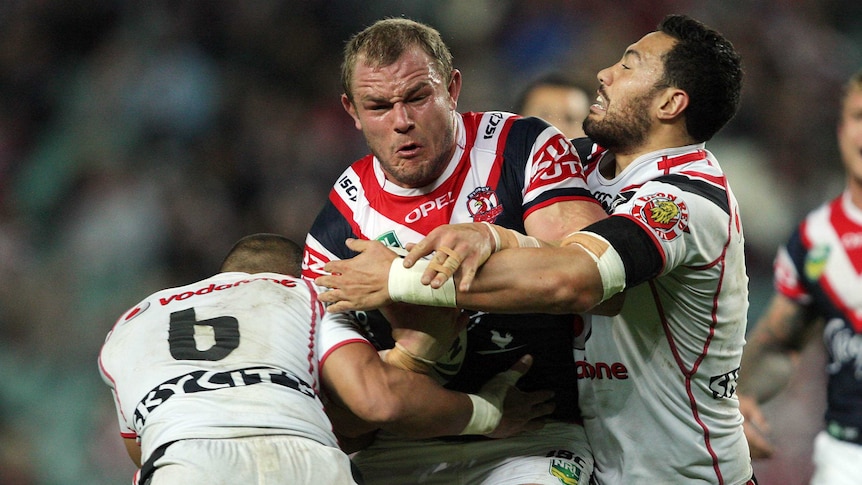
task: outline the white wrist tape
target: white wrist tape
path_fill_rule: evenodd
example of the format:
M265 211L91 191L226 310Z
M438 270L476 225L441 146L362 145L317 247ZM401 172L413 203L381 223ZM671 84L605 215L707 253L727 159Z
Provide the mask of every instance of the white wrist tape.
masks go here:
M469 422L465 428L461 431L460 435L480 435L489 434L495 430L502 416L502 411L479 395L467 394L471 400L473 405L473 413Z
M541 244L537 238L530 236L524 235L516 231L512 230L518 242L518 248L540 248Z
M493 253L499 252L502 244L501 239L499 234L492 224L486 221L481 221L482 224L486 225L490 232L494 240L494 246Z
M394 302L402 302L421 305L456 308L456 292L454 279L450 278L437 290L428 285L422 285L420 278L430 262L426 260L419 260L410 268L404 268L403 263L403 258L395 258L390 267L388 282L388 288L390 299Z
M578 242L571 243L578 246L586 252L596 263L601 277L603 289L603 301L620 292L625 289L625 269L622 260L618 253L608 241L600 235L590 232L587 236L602 240L607 246L607 248L600 257Z
M519 248L537 248L541 247L540 241L535 237L524 235L517 231L499 226L494 225L485 221L481 221L490 229L495 244L493 252L495 253L501 250L503 245L500 233L497 231L506 231L512 235L515 239Z
M512 369L498 374L488 381L481 389L478 395L468 394L473 404L473 413L466 427L461 431L460 435L473 434L490 434L498 426L503 414L503 404L507 393L510 387L514 386L523 374Z

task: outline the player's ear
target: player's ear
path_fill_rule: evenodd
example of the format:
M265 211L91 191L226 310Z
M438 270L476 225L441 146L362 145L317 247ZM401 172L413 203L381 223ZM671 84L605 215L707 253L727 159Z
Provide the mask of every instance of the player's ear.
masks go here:
M689 102L689 96L685 91L677 88L669 87L659 94L659 104L658 115L659 119L664 120L672 119L681 115L687 107Z
M354 124L356 129L362 131L362 125L357 112L356 108L354 104L351 100L346 94L341 94L341 102L344 109L354 120Z
M452 101L452 108L453 110L457 108L457 102L460 95L461 88L462 84L462 77L460 71L457 69L453 69L452 75L451 79L447 88L450 98Z

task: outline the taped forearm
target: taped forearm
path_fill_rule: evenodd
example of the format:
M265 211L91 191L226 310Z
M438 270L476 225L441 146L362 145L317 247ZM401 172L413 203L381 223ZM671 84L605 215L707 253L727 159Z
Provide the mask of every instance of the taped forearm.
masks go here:
M410 268L404 268L402 258L397 258L392 261L389 272L388 283L389 298L394 302L402 302L421 305L456 308L456 292L454 279L450 278L438 289L433 288L429 285L422 285L421 276L429 264L428 260L419 260Z
M462 430L461 435L474 434L486 435L493 432L499 424L502 417L504 400L509 389L514 386L523 373L510 369L495 376L484 385L478 394L469 394L473 407L471 418L466 427Z
M569 235L561 242L561 246L576 245L586 252L596 264L601 278L603 291L602 302L625 289L626 283L626 274L624 265L620 256L611 244L603 237L595 233L578 231Z

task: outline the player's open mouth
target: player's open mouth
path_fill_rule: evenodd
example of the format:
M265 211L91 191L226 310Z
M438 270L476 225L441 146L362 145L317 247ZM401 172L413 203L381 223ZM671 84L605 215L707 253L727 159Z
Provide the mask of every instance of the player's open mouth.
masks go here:
M421 146L417 144L408 144L400 147L397 151L398 154L403 157L409 157L416 156L421 148Z
M605 97L600 93L599 93L594 103L591 105L591 109L593 109L601 111L606 111L607 102L606 101Z

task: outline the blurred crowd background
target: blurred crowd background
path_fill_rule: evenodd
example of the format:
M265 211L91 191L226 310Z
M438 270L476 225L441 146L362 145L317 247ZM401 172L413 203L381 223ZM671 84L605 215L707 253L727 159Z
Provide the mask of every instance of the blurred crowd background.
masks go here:
M448 42L465 82L459 107L463 111L510 110L522 86L547 70L563 70L594 88L596 71L617 61L625 47L653 29L666 13L688 13L724 33L742 53L747 77L739 115L708 147L718 155L742 204L752 282L751 325L757 319L771 290L771 261L776 248L804 212L841 191L843 175L834 138L840 84L862 65L862 3L857 0L631 0L625 1L517 0L0 0L0 484L129 484L133 468L122 447L109 393L99 378L95 358L106 333L122 312L156 289L200 279L215 272L223 254L238 237L251 232L279 232L301 241L337 175L367 149L340 105L339 63L346 38L381 17L404 15L434 25ZM789 433L778 458L756 465L762 483L802 484L810 469L810 437L820 425L822 356L808 352L803 370L813 378L786 391L779 400L774 433Z

